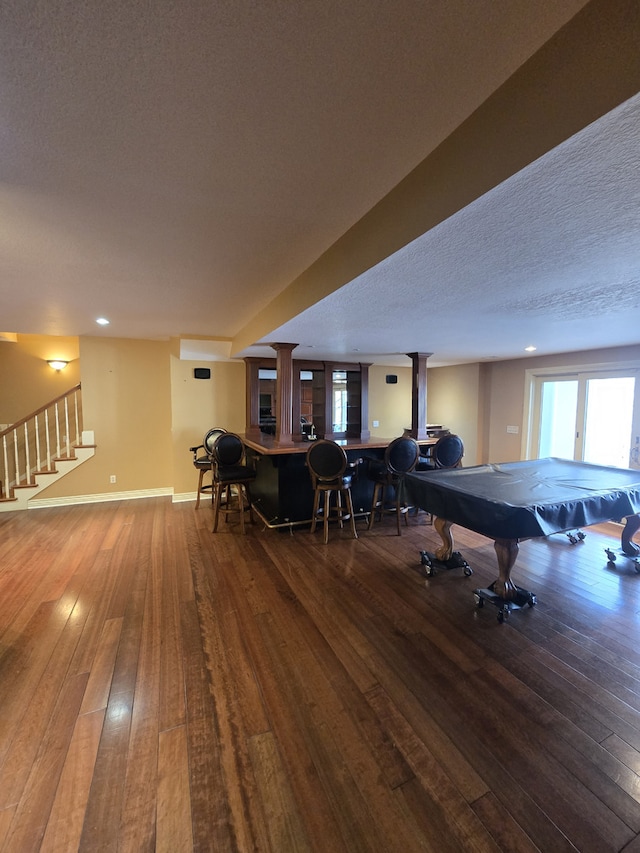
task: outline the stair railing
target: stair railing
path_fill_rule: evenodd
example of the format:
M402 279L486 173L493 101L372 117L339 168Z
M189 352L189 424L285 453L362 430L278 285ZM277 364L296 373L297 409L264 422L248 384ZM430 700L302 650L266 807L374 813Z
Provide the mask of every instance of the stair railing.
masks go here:
M13 498L14 489L34 485L37 473L54 472L56 459L74 458L73 447L82 444L82 411L81 384L78 384L29 415L0 432L0 500Z

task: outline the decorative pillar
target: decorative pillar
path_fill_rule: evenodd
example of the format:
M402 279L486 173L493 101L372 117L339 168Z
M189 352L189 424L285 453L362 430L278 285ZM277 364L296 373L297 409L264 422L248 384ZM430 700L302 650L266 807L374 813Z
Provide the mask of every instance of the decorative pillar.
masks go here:
M434 353L423 353L418 352L406 354L412 361L412 412L411 435L415 440L422 440L427 438L427 359Z
M292 439L293 411L293 365L292 352L298 344L280 343L273 343L272 347L276 352L277 371L276 388L277 405L276 410L276 431L275 438L277 443L291 443Z

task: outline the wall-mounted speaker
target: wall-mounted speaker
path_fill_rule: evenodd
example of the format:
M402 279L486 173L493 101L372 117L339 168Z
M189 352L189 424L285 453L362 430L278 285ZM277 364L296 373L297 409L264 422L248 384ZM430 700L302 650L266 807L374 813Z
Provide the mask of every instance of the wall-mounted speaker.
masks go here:
M209 368L194 368L194 379L210 379L211 375L211 372Z
M388 374L387 376L386 374L386 384L397 384L398 379L397 375L392 374Z

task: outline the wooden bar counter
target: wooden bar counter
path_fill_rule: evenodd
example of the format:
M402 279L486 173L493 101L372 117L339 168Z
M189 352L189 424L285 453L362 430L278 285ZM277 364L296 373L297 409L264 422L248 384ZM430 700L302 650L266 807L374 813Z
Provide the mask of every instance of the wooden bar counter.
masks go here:
M251 488L254 509L268 528L290 528L310 524L313 502L313 492L309 472L306 466L306 453L312 441L290 442L277 442L274 436L262 434L258 436L242 436L246 446L249 464L256 464L257 477ZM349 461L362 460L352 486L352 495L355 515L364 515L370 510L374 484L366 476L366 459L382 459L386 448L392 439L388 438L344 438L335 441L345 449ZM425 439L418 442L423 447L435 444L436 439Z

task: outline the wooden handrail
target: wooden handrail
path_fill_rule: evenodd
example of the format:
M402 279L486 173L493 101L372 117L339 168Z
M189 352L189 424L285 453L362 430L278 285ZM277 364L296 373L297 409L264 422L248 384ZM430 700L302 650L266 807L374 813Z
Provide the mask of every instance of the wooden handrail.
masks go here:
M23 425L42 413L47 409L69 396L71 394L81 389L81 383L78 384L69 389L43 406L12 424L4 430L0 432L0 437Z

